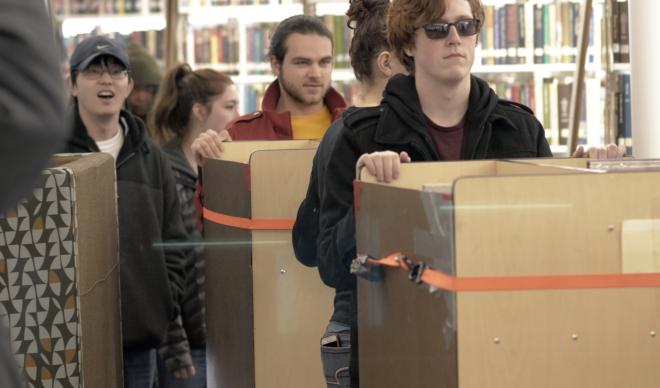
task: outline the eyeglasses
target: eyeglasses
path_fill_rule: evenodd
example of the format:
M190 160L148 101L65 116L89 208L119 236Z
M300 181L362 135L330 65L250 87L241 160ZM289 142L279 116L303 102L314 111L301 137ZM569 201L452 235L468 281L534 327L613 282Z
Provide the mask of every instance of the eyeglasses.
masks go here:
M417 28L423 28L428 39L445 39L449 34L451 26L454 26L459 36L465 37L475 35L480 33L481 21L477 19L465 19L467 20L462 20L452 23L439 22L426 24Z
M96 80L100 79L103 74L107 72L113 80L119 80L124 79L128 74L128 70L121 68L108 68L97 66L91 66L81 72L84 77L90 80Z

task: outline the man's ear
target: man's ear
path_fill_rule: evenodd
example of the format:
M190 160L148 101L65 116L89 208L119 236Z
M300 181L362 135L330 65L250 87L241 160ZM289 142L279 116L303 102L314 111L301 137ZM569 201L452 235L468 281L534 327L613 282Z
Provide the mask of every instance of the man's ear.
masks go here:
M73 80L69 74L66 78L66 82L70 92L72 96L77 97L77 88L73 81Z
M392 77L393 72L391 66L392 54L388 51L382 51L377 55L376 60L376 65L381 74L386 78Z
M276 77L279 77L280 73L280 69L281 65L277 60L277 58L273 55L271 55L270 58L270 63L271 69L273 73Z

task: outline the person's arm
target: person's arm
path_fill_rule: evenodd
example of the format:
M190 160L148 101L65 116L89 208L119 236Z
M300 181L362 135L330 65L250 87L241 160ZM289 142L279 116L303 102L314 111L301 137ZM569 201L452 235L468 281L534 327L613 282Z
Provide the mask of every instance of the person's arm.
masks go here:
M159 349L159 353L165 364L169 372L178 378L186 378L194 376L196 372L193 364L190 345L182 323L182 318L179 314L169 325L167 334L164 342Z
M355 221L353 206L353 181L355 177L355 166L360 153L352 143L346 131L341 131L329 158L325 176L320 178L326 183L320 195L320 214L319 218L320 228L317 250L319 263L318 264L320 276L325 284L340 290L353 288L355 283L355 277L350 274L350 263L356 256Z
M320 200L318 190L318 177L317 175L319 151L317 151L313 163L307 192L306 196L300 204L292 232L292 242L295 255L299 262L309 267L313 267L318 265L317 250L317 241L319 230L319 222Z
M46 164L50 156L67 137L69 128L65 123L65 89L59 63L54 34L43 1L4 0L0 14L0 64L0 143L0 181L12 183L4 185L0 197L0 211L4 211L7 207L15 204L30 188Z
M175 178L170 165L163 153L161 151L163 186L163 212L162 241L165 243L163 248L167 272L170 283L170 287L174 303L179 306L182 300L185 286L185 276L187 260L186 250L182 248L179 244L188 241L188 237L183 224L179 202L176 187Z

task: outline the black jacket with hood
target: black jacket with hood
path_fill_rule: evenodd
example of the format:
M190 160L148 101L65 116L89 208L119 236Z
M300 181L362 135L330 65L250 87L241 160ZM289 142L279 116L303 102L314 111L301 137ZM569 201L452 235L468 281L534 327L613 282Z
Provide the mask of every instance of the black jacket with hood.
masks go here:
M139 349L157 348L165 338L168 326L178 313L178 307L184 287L185 267L185 255L183 250L175 244L171 247L166 243L174 243L188 240L181 217L174 176L166 156L147 136L144 123L127 111L121 110L120 119L124 133L124 142L116 161L118 208L122 326L123 347ZM89 136L86 128L80 117L77 104L74 104L74 132L67 144L65 152L77 153L88 152L100 152L96 142Z
M355 223L353 207L353 181L355 177L355 166L358 159L364 153L389 150L397 152L406 151L414 162L425 161L436 161L440 158L433 139L429 132L416 89L414 76L397 75L391 78L386 87L381 105L377 107L359 109L344 117L344 125L335 144L324 176L325 186L320 207L320 234L318 240L318 259L319 271L324 283L338 290L355 290L355 277L349 273L350 263L356 257ZM513 158L548 157L553 156L545 137L545 130L528 108L512 102L499 99L485 81L472 75L468 109L466 117L462 155L463 160ZM353 325L354 310L337 311L337 307L349 304L335 302L335 313L333 319Z
M293 248L297 259L306 266L315 267L319 265L317 247L320 223L319 217L321 196L325 191L325 180L320 178L325 176L328 163L337 138L344 124L343 118L361 108L349 107L342 114L327 130L318 147L314 158L307 191L305 199L300 203L292 233ZM350 290L336 290L334 301L336 313L350 311ZM348 324L347 317L333 315L330 320Z
M190 353L190 349L204 349L206 345L206 331L204 281L204 262L202 245L198 244L202 239L201 233L196 229L196 211L194 203L195 186L197 179L197 175L192 169L183 151L180 141L177 139L164 146L163 150L170 162L175 176L178 199L180 204L183 223L189 238L190 249L186 249L188 255L185 288L180 307L181 311L180 316L170 324L167 337L160 349L160 353L170 371L193 365Z

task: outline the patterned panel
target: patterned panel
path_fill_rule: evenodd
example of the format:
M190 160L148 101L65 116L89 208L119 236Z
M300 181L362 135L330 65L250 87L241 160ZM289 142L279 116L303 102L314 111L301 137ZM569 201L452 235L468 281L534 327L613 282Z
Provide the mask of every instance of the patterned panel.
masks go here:
M0 215L0 314L7 314L0 319L9 325L11 341L20 365L24 366L30 387L80 387L80 339L79 304L75 264L77 253L75 237L75 196L72 173L64 169L49 169L43 173L31 196L24 200L15 208Z

